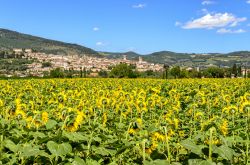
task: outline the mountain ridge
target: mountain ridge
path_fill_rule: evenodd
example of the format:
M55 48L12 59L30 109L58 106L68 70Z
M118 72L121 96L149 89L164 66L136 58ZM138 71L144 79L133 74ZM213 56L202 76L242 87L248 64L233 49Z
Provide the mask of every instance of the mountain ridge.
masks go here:
M94 50L77 44L67 43L65 42L48 39L27 34L21 33L14 31L0 28L0 49L5 50L10 50L16 48L34 49L41 52L55 54L67 55L76 54L81 55L85 54L94 56L101 57L99 53Z
M40 52L62 55L86 55L90 56L103 58L104 57L111 59L123 58L123 55L126 55L128 60L138 60L139 56L142 56L144 61L155 63L160 63L164 64L166 63L170 65L177 64L183 64L187 62L191 65L189 61L193 63L202 62L206 61L212 63L220 65L221 64L227 64L228 57L231 61L230 63L243 61L239 58L250 58L250 51L239 51L227 53L203 53L205 54L197 53L178 53L171 51L159 51L144 55L132 51L124 52L98 52L90 48L83 46L77 44L67 43L60 41L52 40L27 34L25 34L10 30L6 29L0 28L0 50L10 50L16 48L23 48L27 49L29 48L34 49ZM236 59L231 60L231 57L240 57ZM216 60L211 62L211 58L216 58ZM218 62L218 58L220 61L222 58L222 62Z

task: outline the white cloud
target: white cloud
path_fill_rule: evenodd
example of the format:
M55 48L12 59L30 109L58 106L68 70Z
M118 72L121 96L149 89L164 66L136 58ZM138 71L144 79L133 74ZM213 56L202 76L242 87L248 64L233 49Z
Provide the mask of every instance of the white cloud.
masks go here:
M210 0L206 0L202 2L202 5L210 5L215 3L215 2Z
M175 26L181 26L183 24L181 22L177 21L175 22Z
M232 31L234 33L245 33L246 31L247 30L240 29Z
M219 30L218 28L217 33L222 34L229 34L227 33L232 34L236 34L245 33L246 31L242 29L235 30L223 28L220 29Z
M97 41L96 46L104 46L106 45L102 42L98 42Z
M99 27L95 27L94 26L93 31L99 31L101 29Z
M204 10L203 8L200 12L203 14L208 14L210 12L208 10L204 8Z
M234 26L238 25L238 23L246 21L248 19L245 17L239 18L233 15L234 14L226 13L212 13L214 14L209 13L204 16L200 18L188 22L181 28L188 29L207 29L220 28L228 26Z
M246 3L250 4L250 0L247 0Z
M137 8L137 9L141 8L141 9L146 7L146 4L135 4L137 5L133 5L132 8Z

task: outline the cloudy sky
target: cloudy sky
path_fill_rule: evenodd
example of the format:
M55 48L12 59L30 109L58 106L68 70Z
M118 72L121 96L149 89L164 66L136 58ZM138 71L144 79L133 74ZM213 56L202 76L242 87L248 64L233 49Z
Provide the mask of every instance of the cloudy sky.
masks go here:
M48 38L67 42L80 44L92 48L96 50L118 52L134 51L145 54L157 51L167 50L170 51L196 53L221 52L227 52L243 50L250 50L250 0L0 0L0 28L4 28Z

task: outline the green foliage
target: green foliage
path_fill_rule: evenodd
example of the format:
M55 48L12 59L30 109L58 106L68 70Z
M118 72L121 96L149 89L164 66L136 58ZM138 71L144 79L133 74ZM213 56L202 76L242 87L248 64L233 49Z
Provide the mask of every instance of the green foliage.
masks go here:
M170 74L176 78L180 78L181 72L181 70L179 66L174 66L172 69L171 67Z
M130 65L128 65L123 63L121 64L120 64L116 66L112 69L110 73L110 77L117 78L135 78L137 77L136 73L131 69L134 68Z
M189 74L187 70L184 69L180 71L180 76L178 77L183 78L189 78Z
M156 72L152 70L148 70L144 72L139 72L137 73L138 77L143 78L162 78L162 72Z
M50 120L52 119L48 120L48 122L46 124L46 129L49 130L54 128L57 124L58 123L54 120Z
M32 60L22 59L0 59L0 70L4 70L2 69L9 71L24 71L28 69L27 64L31 64L33 62Z
M201 78L202 77L202 73L197 71L193 69L194 70L191 70L188 72L189 78Z
M59 68L57 68L50 71L50 77L53 78L61 78L65 77L64 71L61 69Z
M176 165L185 164L196 165L249 164L249 87L250 81L246 79L210 79L198 80L194 79L178 80L166 80L139 79L135 80L117 79L96 79L72 79L16 80L0 81L1 86L0 91L0 164L31 164L102 165L106 164L113 165L119 164L123 165L130 164L137 165L141 164L150 165ZM235 108L233 112L230 108Z
M237 71L237 76L240 76L238 77L242 76L242 67L240 66L238 66Z
M53 141L49 141L47 144L47 147L53 156L63 156L71 152L72 152L72 148L70 144L68 143L57 144L57 143Z
M182 141L181 140L180 144L187 149L191 151L191 152L196 154L202 157L203 154L202 149L206 147L203 145L196 145L193 140L189 139L187 139Z
M223 78L224 77L224 73L223 69L216 67L211 67L203 71L203 76L207 78Z
M156 160L149 162L150 161L146 161L145 160L144 165L170 165L170 163L168 161L164 160Z
M235 76L233 77L237 77L238 73L237 69L237 65L235 63L232 68L232 74Z
M50 67L52 66L51 62L43 62L42 65L43 68Z
M99 77L106 78L108 77L108 72L104 70L102 70L98 72Z

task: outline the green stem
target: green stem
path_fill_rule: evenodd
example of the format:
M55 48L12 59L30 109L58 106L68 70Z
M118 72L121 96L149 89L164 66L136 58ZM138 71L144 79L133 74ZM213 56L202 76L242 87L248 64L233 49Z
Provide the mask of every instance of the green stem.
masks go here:
M133 123L130 123L128 128L127 131L126 136L126 140L127 140L130 128L132 124Z
M248 159L249 154L248 149L249 151L249 138L246 139L248 139L246 145L246 164L249 164L249 157Z
M143 163L144 163L146 159L145 146L145 138L142 142L143 156Z
M234 113L232 114L233 128L233 129L235 128L235 124ZM233 139L233 145L235 145L235 135L234 130L233 131L232 129Z
M249 164L249 133L247 133L247 137L246 148L246 164ZM249 132L249 123L250 111L248 108L248 111L246 120L247 124L246 122L247 126L247 132Z
M119 122L121 125L122 121L122 111L120 114L120 120Z
M91 145L93 137L93 133L92 131L90 139L88 143L87 158L89 156L90 152Z
M57 165L58 160L58 156L56 156L55 159L54 165Z
M168 128L164 127L165 132L165 136L167 148L168 158L167 159L170 164L171 162L171 155L170 151L169 140L167 134L167 129Z
M2 155L3 144L3 140L4 138L2 134L0 137L0 155Z
M213 128L210 128L210 132L209 143L209 160L212 160L212 149L213 135Z

